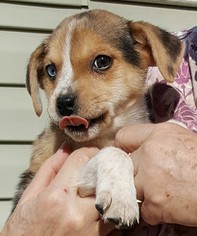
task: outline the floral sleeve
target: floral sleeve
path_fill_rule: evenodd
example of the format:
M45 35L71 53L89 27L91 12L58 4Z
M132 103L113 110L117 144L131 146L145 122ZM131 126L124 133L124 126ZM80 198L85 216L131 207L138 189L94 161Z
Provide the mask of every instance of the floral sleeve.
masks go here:
M180 96L179 102L174 113L174 119L181 122L186 125L190 129L197 133L197 27L192 28L192 29L185 31L175 33L185 44L185 54L178 72L175 81L169 85L173 87L179 92ZM148 86L159 82L166 83L163 78L157 67L150 67L148 73L147 78L147 82Z

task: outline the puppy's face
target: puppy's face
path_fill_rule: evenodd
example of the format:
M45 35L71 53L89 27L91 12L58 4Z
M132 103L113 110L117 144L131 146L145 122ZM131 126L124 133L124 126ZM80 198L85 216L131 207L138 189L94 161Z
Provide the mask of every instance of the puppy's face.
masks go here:
M70 137L76 141L86 141L106 134L111 135L115 133L120 127L133 123L139 123L147 121L147 117L145 105L143 104L145 89L144 83L147 69L149 65L158 65L165 78L170 81L174 76L180 62L182 49L181 44L177 38L147 23L137 23L129 22L118 16L108 12L96 10L84 13L65 19L50 36L32 55L27 74L28 88L33 100L35 111L39 116L41 113L41 104L39 98L38 89L39 85L46 93L48 100L48 112L53 122L60 126ZM167 39L171 41L166 46L165 43Z

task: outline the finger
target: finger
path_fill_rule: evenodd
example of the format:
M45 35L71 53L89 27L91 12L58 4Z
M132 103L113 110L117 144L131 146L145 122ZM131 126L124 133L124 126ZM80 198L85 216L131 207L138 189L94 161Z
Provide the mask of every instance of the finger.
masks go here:
M151 225L156 225L162 223L164 223L159 221L157 215L156 217L155 211L152 204L151 205L150 207L150 203L149 203L145 201L144 201L141 206L141 216L143 220L147 223Z
M139 156L143 156L140 153L140 151L142 150L138 149L137 150L129 154L130 158L131 157L134 169L134 182L136 190L137 195L137 199L141 201L143 201L144 197L144 194L142 185L143 181L141 179L141 175L138 174L138 170L139 162L140 161Z
M64 142L58 150L53 156L46 160L39 170L30 184L25 191L22 197L21 201L26 201L30 199L34 196L35 196L46 188L49 184L54 178L61 168L65 161L68 157L71 152L71 148L66 144Z
M124 150L129 153L130 152L132 152L138 148L148 137L151 133L155 126L155 124L138 124L140 125L135 125L127 126L119 130L115 138L115 146L116 146Z
M134 183L136 191L136 194L137 200L141 201L139 203L140 207L141 205L144 200L144 195L143 186L139 176L137 175L134 179Z
M53 181L53 183L52 184L59 188L73 186L75 179L76 174L80 169L88 160L94 156L95 156L98 151L98 149L96 148L82 148L75 151L69 156L59 172Z

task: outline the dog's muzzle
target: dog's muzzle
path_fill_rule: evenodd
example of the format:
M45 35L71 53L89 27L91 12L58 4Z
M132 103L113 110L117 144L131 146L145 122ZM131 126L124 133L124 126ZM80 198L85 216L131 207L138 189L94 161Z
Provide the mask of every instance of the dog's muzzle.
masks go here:
M63 95L58 97L56 103L56 108L57 112L61 118L59 122L59 127L62 131L63 129L71 127L69 128L83 127L86 129L88 129L89 123L89 121L84 118L81 117L73 114L77 113L76 112L76 96L75 96L72 94L66 94L68 95Z

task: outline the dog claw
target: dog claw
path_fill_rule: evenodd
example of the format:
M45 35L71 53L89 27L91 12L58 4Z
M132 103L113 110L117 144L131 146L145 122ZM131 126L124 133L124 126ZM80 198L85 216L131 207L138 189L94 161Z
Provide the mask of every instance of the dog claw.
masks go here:
M95 206L98 212L102 215L104 214L104 209L103 204L95 204Z
M101 215L105 214L105 213L109 207L111 203L111 195L107 192L105 192L99 195L97 195L97 197L95 205L96 208Z
M123 223L123 224L119 226L120 231L121 230L125 229L129 229L133 226L132 225L125 223Z
M118 225L120 221L120 218L107 218L107 221L115 225Z

